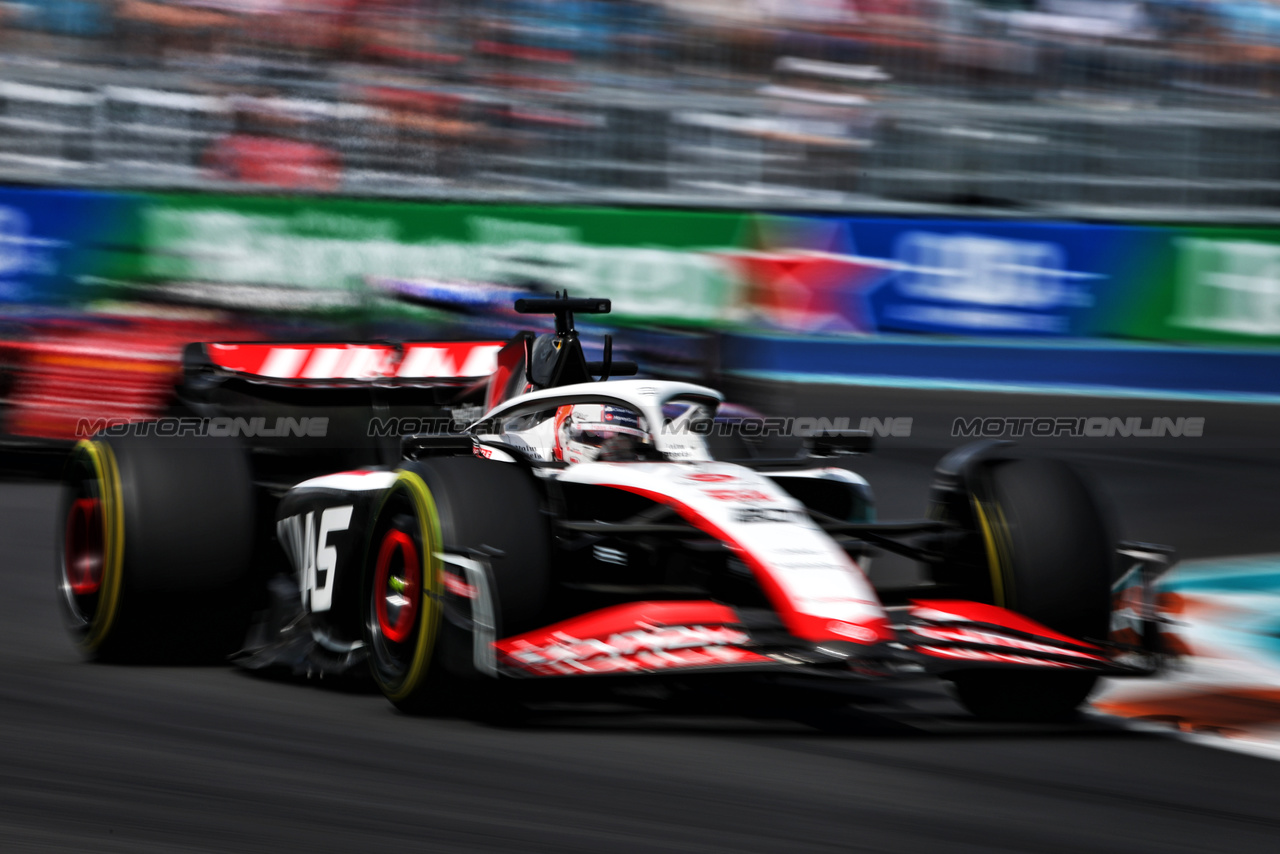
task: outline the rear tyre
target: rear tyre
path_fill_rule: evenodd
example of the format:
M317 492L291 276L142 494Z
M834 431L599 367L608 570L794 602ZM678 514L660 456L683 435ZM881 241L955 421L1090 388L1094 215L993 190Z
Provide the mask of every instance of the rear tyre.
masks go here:
M1062 461L1034 459L991 461L976 473L965 496L945 513L972 531L947 564L945 581L960 585L968 598L1008 608L1069 636L1082 639L1106 639L1109 630L1114 547L1108 519L1081 477ZM1094 674L1069 671L968 670L952 676L958 698L976 716L996 720L1050 720L1070 718L1092 690L1098 678Z
M244 584L252 555L254 525L253 490L247 457L236 442L210 437L176 439L132 435L81 441L72 452L66 468L60 510L61 530L57 543L57 590L70 633L77 646L91 659L127 662L185 662L216 659L235 650L244 638L249 605Z
M364 633L373 679L385 696L402 711L413 713L458 712L483 715L497 705L496 680L480 673L474 665L474 636L470 628L444 612L443 573L457 571L444 565L438 553L477 550L493 555L487 560L497 639L533 627L544 610L548 594L550 537L537 489L528 473L515 465L466 457L449 457L413 463L402 469L379 511L373 527L365 568Z

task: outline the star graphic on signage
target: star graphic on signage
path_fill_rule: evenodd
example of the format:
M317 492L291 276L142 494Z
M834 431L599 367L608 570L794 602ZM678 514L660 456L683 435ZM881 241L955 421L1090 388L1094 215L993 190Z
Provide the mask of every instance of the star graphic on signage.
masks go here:
M748 285L747 301L754 313L771 325L790 330L812 332L872 332L876 329L867 300L870 291L903 265L888 259L858 257L847 221L778 216L760 216L755 219L748 249L726 254Z

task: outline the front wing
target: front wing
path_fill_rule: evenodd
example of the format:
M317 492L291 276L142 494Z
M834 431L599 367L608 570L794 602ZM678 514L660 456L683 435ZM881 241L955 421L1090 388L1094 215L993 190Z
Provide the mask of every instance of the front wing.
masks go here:
M1074 670L1113 676L1146 676L1159 671L1166 657L1158 633L1163 620L1156 609L1154 582L1169 565L1168 550L1126 543L1119 553L1133 563L1115 587L1112 633L1108 638L1074 639L1007 609L965 600L915 600L905 607L891 609L894 639L887 641L806 642L787 633L778 618L769 611L734 608L708 600L635 602L598 610L519 635L477 645L477 661L483 657L491 674L522 678L660 674L675 671L784 670L853 678L882 678L920 674L946 675L969 669ZM475 588L446 583L454 599L477 595ZM456 602L445 610L463 616L473 605Z

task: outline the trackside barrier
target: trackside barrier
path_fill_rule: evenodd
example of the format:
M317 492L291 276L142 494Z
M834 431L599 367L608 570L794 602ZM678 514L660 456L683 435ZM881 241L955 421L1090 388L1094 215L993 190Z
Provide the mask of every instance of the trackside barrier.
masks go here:
M722 362L731 373L781 380L854 382L877 385L985 390L1008 390L1102 394L1122 393L1143 396L1202 396L1280 402L1280 353L1264 350L1108 343L991 341L947 342L897 336L863 339L752 334L733 334L724 337Z
M97 299L147 299L205 309L237 309L278 318L325 310L327 322L363 335L372 321L404 309L370 283L391 280L563 289L611 298L622 324L720 330L728 333L720 366L728 370L803 375L918 377L980 383L1055 384L1272 395L1280 392L1273 360L1280 337L1280 228L1086 224L987 220L923 220L612 208L410 203L337 199L0 189L0 310L9 326L36 307L76 312Z

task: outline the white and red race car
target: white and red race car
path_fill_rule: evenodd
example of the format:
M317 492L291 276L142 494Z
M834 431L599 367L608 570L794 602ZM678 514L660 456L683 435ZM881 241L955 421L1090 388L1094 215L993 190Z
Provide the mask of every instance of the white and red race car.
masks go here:
M1101 675L1149 675L1163 660L1153 582L1170 561L1167 549L1111 541L1107 520L1081 479L1061 461L1017 458L1004 443L984 442L958 449L940 461L925 518L877 522L870 487L848 464L870 445L865 433L812 435L799 455L752 455L754 426L717 417L722 395L698 384L608 377L636 370L611 358L587 362L573 326L573 312L605 312L608 300L522 299L517 310L556 315L556 332L512 341L403 345L191 345L179 397L185 408L168 420L113 426L77 446L67 469L57 584L76 642L93 657L163 660L234 651L240 664L326 675L367 671L391 702L410 711L510 684L714 677L723 673L802 674L825 684L934 674L950 681L969 710L991 718L1043 719L1071 714ZM864 570L877 549L907 555L923 563L930 583L907 591L876 590ZM458 418L460 401L481 415L459 429L395 431L389 422L422 426Z

